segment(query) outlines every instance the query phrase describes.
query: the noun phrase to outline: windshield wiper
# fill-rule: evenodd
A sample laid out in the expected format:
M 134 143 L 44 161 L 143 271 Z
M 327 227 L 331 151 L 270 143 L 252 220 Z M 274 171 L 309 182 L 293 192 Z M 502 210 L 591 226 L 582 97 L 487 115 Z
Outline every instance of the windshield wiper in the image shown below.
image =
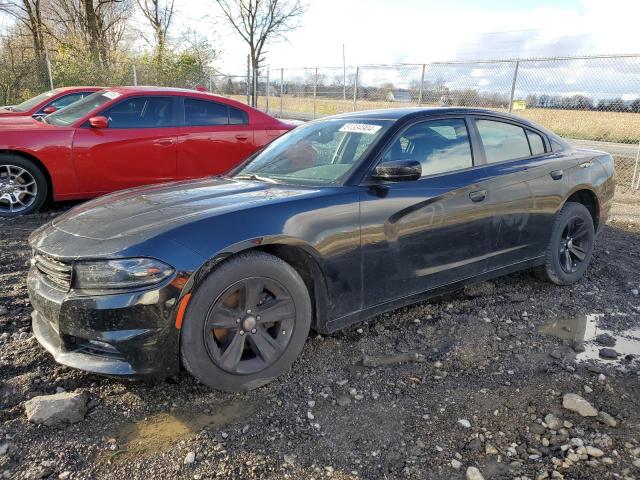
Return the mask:
M 237 175 L 232 178 L 239 179 L 245 179 L 261 181 L 268 183 L 278 184 L 279 182 L 271 178 L 262 176 L 255 174 L 245 174 L 241 175 Z

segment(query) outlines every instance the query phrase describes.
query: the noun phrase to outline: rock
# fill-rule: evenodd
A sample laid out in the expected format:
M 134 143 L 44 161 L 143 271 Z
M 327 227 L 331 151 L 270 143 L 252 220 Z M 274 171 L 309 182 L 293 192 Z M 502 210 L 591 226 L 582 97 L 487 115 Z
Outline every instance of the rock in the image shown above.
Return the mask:
M 480 471 L 475 467 L 471 466 L 467 468 L 465 478 L 467 480 L 484 480 L 484 478 Z
M 6 315 L 8 313 L 8 309 L 5 307 L 4 306 L 0 306 L 0 315 Z
M 631 290 L 632 295 L 636 296 L 640 294 L 640 290 L 635 288 Z
M 0 444 L 0 455 L 3 455 L 7 454 L 9 448 L 9 444 L 8 442 L 4 442 Z
M 549 353 L 550 356 L 555 359 L 560 359 L 562 358 L 562 354 L 559 350 L 555 350 Z
M 476 451 L 481 449 L 482 448 L 482 444 L 481 440 L 477 437 L 475 438 L 474 438 L 466 444 L 464 448 L 467 450 Z
M 471 424 L 468 420 L 464 419 L 460 419 L 456 422 L 460 425 L 465 428 L 471 428 Z
M 296 457 L 296 455 L 290 454 L 285 454 L 284 457 L 284 462 L 289 465 L 295 465 Z
M 586 351 L 586 348 L 583 342 L 582 342 L 577 341 L 572 343 L 572 349 L 577 353 L 582 353 Z
M 547 414 L 544 420 L 550 430 L 558 430 L 562 427 L 562 423 L 560 419 L 554 415 L 552 414 Z
M 599 350 L 599 355 L 601 358 L 612 359 L 616 359 L 619 355 L 619 353 L 615 350 L 611 348 L 603 348 Z
M 617 422 L 615 418 L 606 412 L 602 411 L 601 410 L 598 414 L 597 419 L 602 423 L 612 428 L 614 428 L 617 426 Z
M 58 475 L 58 479 L 61 480 L 66 480 L 70 478 L 72 472 L 68 470 L 62 472 Z
M 340 406 L 343 407 L 347 406 L 351 404 L 351 399 L 349 396 L 343 395 L 344 396 L 340 396 L 336 399 L 336 403 Z
M 604 452 L 600 449 L 592 446 L 587 446 L 586 449 L 586 453 L 590 456 L 596 458 L 598 458 L 604 456 Z
M 488 455 L 496 455 L 499 453 L 497 449 L 493 446 L 492 445 L 487 443 L 485 446 L 485 453 Z
M 37 396 L 29 400 L 25 404 L 25 410 L 28 421 L 37 424 L 43 424 L 49 426 L 57 425 L 63 423 L 75 423 L 83 420 L 87 410 L 87 397 L 85 393 L 66 392 L 51 395 L 41 396 Z
M 566 393 L 563 398 L 563 407 L 566 409 L 577 413 L 584 417 L 595 417 L 598 413 L 596 409 L 586 400 L 582 397 L 576 394 L 572 393 Z
M 183 464 L 186 465 L 190 465 L 194 463 L 195 461 L 195 452 L 191 451 L 189 452 L 188 452 L 184 459 Z
M 592 393 L 593 391 L 593 390 L 590 386 L 586 385 L 584 385 L 583 388 L 586 393 Z
M 462 463 L 459 461 L 455 459 L 454 458 L 451 462 L 451 466 L 456 470 L 458 470 L 462 467 Z
M 611 335 L 607 333 L 596 335 L 595 340 L 597 343 L 606 347 L 611 347 L 615 346 L 616 342 L 616 338 Z

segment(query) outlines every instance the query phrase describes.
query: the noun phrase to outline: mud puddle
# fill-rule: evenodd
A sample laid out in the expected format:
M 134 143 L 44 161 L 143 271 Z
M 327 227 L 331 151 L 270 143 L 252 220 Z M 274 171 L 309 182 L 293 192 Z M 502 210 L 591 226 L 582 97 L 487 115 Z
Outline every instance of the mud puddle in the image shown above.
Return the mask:
M 139 421 L 120 425 L 114 435 L 120 448 L 117 454 L 134 455 L 146 455 L 168 450 L 179 442 L 192 436 L 209 427 L 218 428 L 231 423 L 235 420 L 252 414 L 255 409 L 252 405 L 242 402 L 235 402 L 230 404 L 213 408 L 214 412 L 208 414 L 202 413 L 181 412 L 159 413 Z
M 599 326 L 599 320 L 604 314 L 588 314 L 582 316 L 559 319 L 544 325 L 539 329 L 541 333 L 553 335 L 576 344 L 581 343 L 585 351 L 576 353 L 576 359 L 580 361 L 595 360 L 604 362 L 619 361 L 630 355 L 634 357 L 640 357 L 640 327 L 617 332 Z M 616 358 L 602 358 L 601 349 L 612 349 L 619 354 Z

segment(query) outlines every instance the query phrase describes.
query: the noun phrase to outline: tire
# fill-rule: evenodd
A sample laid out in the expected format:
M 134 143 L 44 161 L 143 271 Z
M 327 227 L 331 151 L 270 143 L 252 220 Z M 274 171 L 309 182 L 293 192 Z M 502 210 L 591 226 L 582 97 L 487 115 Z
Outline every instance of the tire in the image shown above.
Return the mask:
M 567 202 L 556 216 L 553 227 L 549 244 L 546 251 L 544 265 L 535 270 L 537 275 L 540 279 L 559 285 L 571 285 L 581 279 L 590 262 L 593 253 L 595 236 L 593 220 L 589 211 L 583 204 L 572 202 Z
M 231 392 L 249 391 L 268 383 L 289 369 L 302 350 L 310 330 L 312 311 L 309 293 L 303 280 L 294 268 L 279 258 L 261 251 L 241 254 L 226 261 L 216 268 L 198 285 L 189 302 L 182 327 L 180 344 L 182 364 L 197 380 L 215 389 Z
M 32 213 L 40 209 L 46 201 L 48 194 L 48 186 L 46 178 L 42 170 L 31 161 L 18 155 L 12 154 L 0 154 L 0 217 L 14 217 Z

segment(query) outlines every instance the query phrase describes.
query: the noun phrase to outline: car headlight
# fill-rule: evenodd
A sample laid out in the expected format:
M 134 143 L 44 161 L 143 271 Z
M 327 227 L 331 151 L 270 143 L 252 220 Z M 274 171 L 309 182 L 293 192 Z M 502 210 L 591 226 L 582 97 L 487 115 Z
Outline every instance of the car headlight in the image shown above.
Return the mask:
M 147 258 L 128 258 L 130 259 L 78 262 L 74 263 L 74 287 L 80 289 L 117 289 L 141 287 L 156 284 L 169 277 L 174 273 L 174 268 L 158 260 Z

